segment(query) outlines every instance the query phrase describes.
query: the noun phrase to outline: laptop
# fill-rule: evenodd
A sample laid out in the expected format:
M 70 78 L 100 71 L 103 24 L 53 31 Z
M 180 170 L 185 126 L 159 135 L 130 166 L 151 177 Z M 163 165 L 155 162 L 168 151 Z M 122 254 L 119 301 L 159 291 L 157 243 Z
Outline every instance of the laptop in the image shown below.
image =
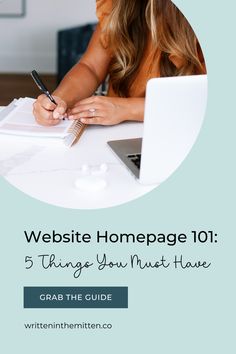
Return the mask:
M 146 91 L 143 138 L 109 141 L 108 144 L 112 150 L 116 155 L 126 166 L 139 181 L 142 184 L 148 185 L 155 184 L 159 184 L 169 177 L 179 166 L 187 156 L 195 142 L 199 133 L 204 117 L 207 101 L 207 75 L 195 75 L 193 76 L 188 76 L 161 78 L 156 78 L 149 80 Z

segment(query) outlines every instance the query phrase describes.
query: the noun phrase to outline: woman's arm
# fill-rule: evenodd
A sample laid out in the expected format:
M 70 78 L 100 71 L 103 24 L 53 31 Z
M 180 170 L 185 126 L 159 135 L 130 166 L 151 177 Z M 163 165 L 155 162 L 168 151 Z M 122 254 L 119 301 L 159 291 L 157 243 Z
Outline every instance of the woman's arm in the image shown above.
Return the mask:
M 34 105 L 34 114 L 38 123 L 45 125 L 54 125 L 58 123 L 67 110 L 68 107 L 72 107 L 76 102 L 92 95 L 102 81 L 106 78 L 111 58 L 109 51 L 103 47 L 100 41 L 101 30 L 99 25 L 98 25 L 91 39 L 88 47 L 85 53 L 79 62 L 69 71 L 53 94 L 58 105 L 56 106 L 44 95 L 40 95 Z
M 53 94 L 63 99 L 67 103 L 68 107 L 71 107 L 77 102 L 92 95 L 96 90 L 100 84 L 104 81 L 107 75 L 110 61 L 111 57 L 108 50 L 103 47 L 100 41 L 101 32 L 100 25 L 98 25 L 91 39 L 87 49 L 85 53 L 79 62 L 69 71 Z

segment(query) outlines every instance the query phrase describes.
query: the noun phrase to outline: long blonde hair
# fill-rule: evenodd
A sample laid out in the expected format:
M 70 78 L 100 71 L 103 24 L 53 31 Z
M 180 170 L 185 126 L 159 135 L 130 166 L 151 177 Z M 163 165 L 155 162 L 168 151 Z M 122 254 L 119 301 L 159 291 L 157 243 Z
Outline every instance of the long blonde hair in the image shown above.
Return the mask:
M 161 76 L 173 76 L 195 74 L 201 74 L 205 72 L 205 68 L 199 56 L 202 56 L 201 48 L 192 28 L 184 16 L 173 3 L 169 0 L 113 0 L 113 8 L 107 22 L 105 29 L 105 33 L 108 43 L 109 48 L 111 48 L 113 57 L 110 68 L 110 78 L 113 89 L 120 97 L 128 97 L 130 88 L 137 74 L 148 39 L 151 36 L 154 49 L 161 51 L 161 66 L 160 68 Z M 169 58 L 170 54 L 182 59 L 183 64 L 179 69 L 174 65 Z

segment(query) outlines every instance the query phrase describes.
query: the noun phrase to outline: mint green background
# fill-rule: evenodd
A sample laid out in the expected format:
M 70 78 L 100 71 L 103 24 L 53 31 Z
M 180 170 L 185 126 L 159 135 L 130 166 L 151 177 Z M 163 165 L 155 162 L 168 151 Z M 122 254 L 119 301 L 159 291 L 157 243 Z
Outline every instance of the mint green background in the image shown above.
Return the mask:
M 178 171 L 166 182 L 153 192 L 138 200 L 119 207 L 97 211 L 77 211 L 60 209 L 34 200 L 18 191 L 1 179 L 0 184 L 1 212 L 1 255 L 0 259 L 1 279 L 0 303 L 1 307 L 0 351 L 6 354 L 21 353 L 53 353 L 62 354 L 66 352 L 105 353 L 144 353 L 218 354 L 235 352 L 235 179 L 235 32 L 235 22 L 236 10 L 235 1 L 199 1 L 179 0 L 175 2 L 187 17 L 198 35 L 207 60 L 209 79 L 209 103 L 205 122 L 199 138 L 190 155 Z M 117 254 L 118 259 L 135 251 L 147 258 L 182 253 L 190 258 L 208 258 L 213 264 L 212 269 L 206 272 L 151 272 L 126 274 L 122 272 L 90 273 L 77 282 L 67 273 L 24 272 L 24 260 L 25 254 L 38 254 L 44 251 L 52 251 L 63 256 L 92 255 L 105 248 L 92 246 L 58 246 L 51 248 L 47 246 L 27 246 L 24 240 L 23 230 L 40 229 L 47 231 L 55 228 L 61 232 L 74 229 L 92 233 L 98 229 L 107 229 L 114 232 L 128 231 L 132 232 L 165 231 L 186 232 L 193 229 L 213 229 L 220 235 L 218 245 L 193 247 L 189 245 L 173 248 L 156 246 L 149 249 L 144 247 L 112 246 L 105 249 L 114 259 Z M 22 289 L 24 285 L 72 286 L 83 285 L 120 286 L 129 285 L 129 309 L 124 311 L 116 310 L 22 310 Z M 92 331 L 24 331 L 23 322 L 46 322 L 62 321 L 75 322 L 113 322 L 112 332 Z M 133 222 L 130 215 L 137 215 L 137 221 Z

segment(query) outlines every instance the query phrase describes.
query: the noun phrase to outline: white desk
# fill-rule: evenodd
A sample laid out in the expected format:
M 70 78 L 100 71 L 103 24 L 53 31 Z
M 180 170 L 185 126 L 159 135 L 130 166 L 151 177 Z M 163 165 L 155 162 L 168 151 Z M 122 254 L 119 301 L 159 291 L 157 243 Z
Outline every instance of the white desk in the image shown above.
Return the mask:
M 115 126 L 109 127 L 91 126 L 87 129 L 78 143 L 70 149 L 65 147 L 62 142 L 58 142 L 41 139 L 0 135 L 0 174 L 15 187 L 27 194 L 35 198 L 50 204 L 68 208 L 83 209 L 92 209 L 109 207 L 121 204 L 137 198 L 152 190 L 156 186 L 142 186 L 119 161 L 106 144 L 108 140 L 127 138 L 132 138 L 142 136 L 143 124 L 130 122 Z M 81 167 L 86 164 L 96 171 L 102 163 L 108 164 L 108 171 L 101 176 L 107 181 L 107 187 L 101 191 L 91 192 L 82 191 L 75 188 L 75 180 L 81 176 Z

